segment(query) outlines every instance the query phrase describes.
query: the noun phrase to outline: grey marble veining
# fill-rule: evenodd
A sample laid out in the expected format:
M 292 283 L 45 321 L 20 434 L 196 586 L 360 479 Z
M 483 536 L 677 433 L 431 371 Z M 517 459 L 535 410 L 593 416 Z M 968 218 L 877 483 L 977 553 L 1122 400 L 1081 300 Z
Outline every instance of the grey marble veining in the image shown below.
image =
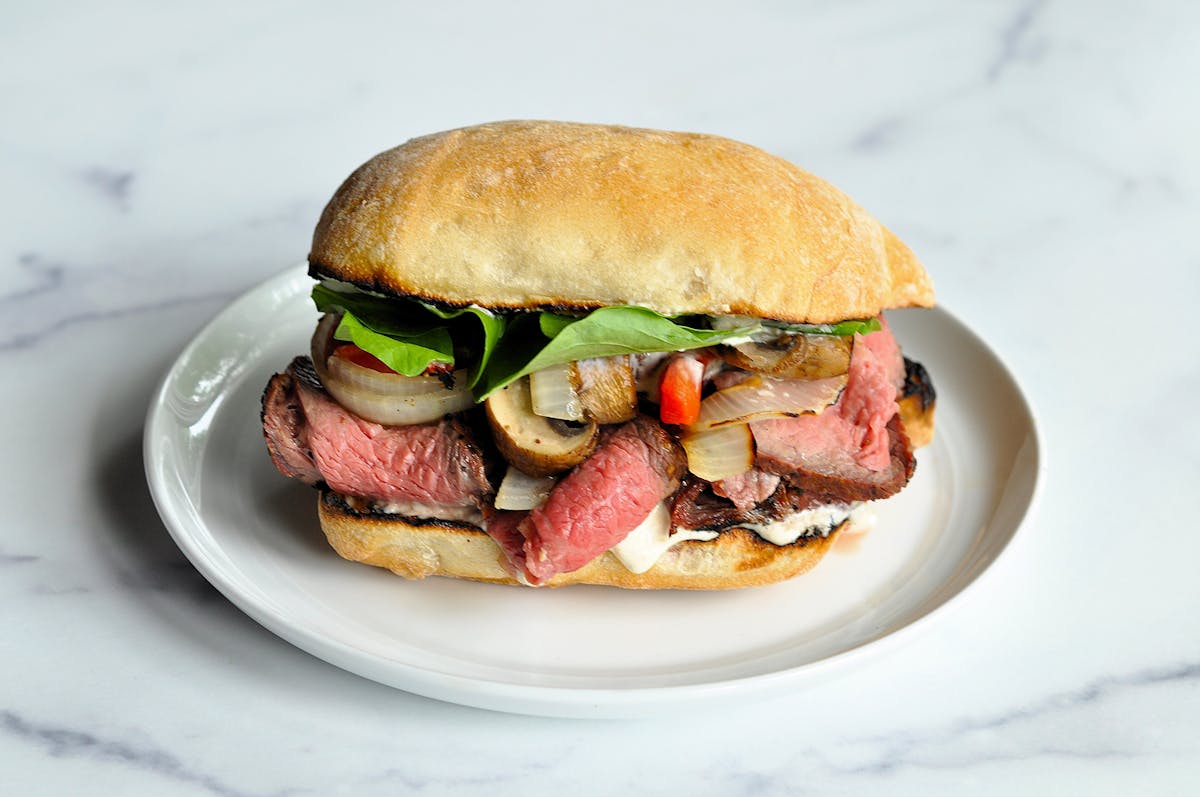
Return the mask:
M 11 712 L 0 710 L 0 728 L 8 736 L 42 749 L 50 758 L 80 757 L 150 773 L 169 782 L 196 786 L 208 793 L 225 797 L 251 797 L 258 794 L 236 789 L 206 774 L 191 770 L 175 756 L 162 750 L 146 746 L 138 746 L 122 740 L 104 738 L 91 733 L 70 728 L 36 724 Z M 292 793 L 286 790 L 269 793 L 280 796 Z
M 122 212 L 129 212 L 131 208 L 131 197 L 135 173 L 129 170 L 118 170 L 102 167 L 92 167 L 82 171 L 81 178 L 85 184 L 96 191 Z
M 17 272 L 24 277 L 24 286 L 7 293 L 0 293 L 0 309 L 5 317 L 0 323 L 0 351 L 37 347 L 46 339 L 69 333 L 77 327 L 144 314 L 162 314 L 183 306 L 198 304 L 215 307 L 234 298 L 235 294 L 229 291 L 211 291 L 186 295 L 172 295 L 157 299 L 131 301 L 121 296 L 113 303 L 93 301 L 90 295 L 97 283 L 107 281 L 110 268 L 103 266 L 80 266 L 49 259 L 37 253 L 27 252 L 17 256 Z M 74 306 L 70 310 L 66 309 L 67 302 Z
M 1015 64 L 1023 62 L 1035 63 L 1044 50 L 1045 40 L 1038 37 L 1037 24 L 1041 15 L 1047 4 L 1047 0 L 1029 0 L 1012 9 L 1012 16 L 1002 29 L 998 48 L 993 60 L 988 64 L 985 75 L 988 83 L 995 83 L 1000 80 L 1006 70 Z

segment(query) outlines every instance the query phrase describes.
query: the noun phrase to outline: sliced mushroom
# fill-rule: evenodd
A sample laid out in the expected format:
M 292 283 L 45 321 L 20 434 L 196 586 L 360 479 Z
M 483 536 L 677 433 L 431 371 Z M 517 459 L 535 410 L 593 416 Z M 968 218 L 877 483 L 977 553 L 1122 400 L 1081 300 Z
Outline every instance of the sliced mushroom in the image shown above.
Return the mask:
M 624 423 L 637 415 L 637 400 L 636 387 L 629 356 L 615 356 L 580 360 L 573 363 L 571 372 L 585 417 L 600 424 Z
M 548 367 L 530 374 L 529 379 L 533 412 L 541 416 L 577 422 L 590 421 L 602 424 L 620 423 L 632 419 L 637 414 L 637 392 L 629 356 L 592 358 Z
M 536 415 L 532 409 L 528 378 L 522 378 L 497 391 L 487 399 L 485 407 L 497 447 L 509 463 L 530 476 L 546 476 L 569 470 L 588 456 L 595 448 L 599 431 L 596 423 L 577 425 Z
M 795 334 L 780 336 L 777 340 L 766 342 L 750 342 L 733 346 L 720 346 L 721 357 L 730 364 L 748 371 L 779 378 L 819 379 L 847 374 L 853 347 L 853 336 Z

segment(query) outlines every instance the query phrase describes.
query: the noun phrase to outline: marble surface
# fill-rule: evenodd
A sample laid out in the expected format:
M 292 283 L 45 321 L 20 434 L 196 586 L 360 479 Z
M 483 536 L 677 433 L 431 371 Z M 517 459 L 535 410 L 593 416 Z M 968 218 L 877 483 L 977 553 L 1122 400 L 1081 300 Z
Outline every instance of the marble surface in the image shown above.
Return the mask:
M 1200 288 L 1200 46 L 1200 9 L 1186 2 L 862 3 L 609 3 L 588 9 L 561 4 L 205 3 L 28 4 L 8 10 L 0 30 L 0 210 L 0 366 L 5 409 L 0 532 L 0 755 L 5 793 L 190 795 L 660 793 L 775 795 L 810 793 L 1184 794 L 1200 790 L 1200 546 L 1195 509 L 1200 473 L 1200 339 L 1190 329 Z M 518 117 L 565 118 L 707 131 L 744 139 L 789 158 L 840 185 L 914 246 L 935 278 L 941 301 L 985 337 L 1016 372 L 1038 413 L 1047 450 L 1044 496 L 1026 534 L 990 577 L 915 641 L 809 689 L 727 710 L 632 721 L 552 720 L 487 712 L 411 696 L 343 672 L 290 646 L 238 612 L 185 561 L 158 518 L 143 480 L 141 425 L 154 383 L 199 327 L 237 294 L 303 257 L 318 210 L 341 178 L 367 156 L 413 135 L 478 121 Z

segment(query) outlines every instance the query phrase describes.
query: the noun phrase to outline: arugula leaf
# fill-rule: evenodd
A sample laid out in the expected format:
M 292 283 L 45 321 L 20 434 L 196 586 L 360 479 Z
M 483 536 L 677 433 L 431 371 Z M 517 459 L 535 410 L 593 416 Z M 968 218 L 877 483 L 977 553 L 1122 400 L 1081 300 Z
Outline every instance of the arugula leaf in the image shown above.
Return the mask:
M 377 357 L 395 371 L 408 376 L 417 376 L 433 363 L 456 364 L 455 348 L 476 353 L 468 374 L 467 387 L 474 388 L 505 329 L 505 318 L 480 307 L 445 309 L 416 299 L 380 296 L 354 289 L 339 290 L 327 282 L 314 285 L 312 292 L 313 301 L 321 312 L 342 312 L 343 318 L 334 334 L 337 339 L 350 341 Z
M 455 364 L 453 341 L 446 324 L 435 317 L 431 319 L 416 303 L 405 300 L 393 300 L 354 290 L 338 290 L 325 283 L 319 283 L 312 288 L 312 299 L 320 312 L 341 312 L 342 318 L 334 334 L 335 339 L 351 342 L 375 356 L 396 372 L 408 376 L 420 375 L 432 363 Z
M 731 338 L 746 336 L 758 329 L 758 324 L 723 330 L 704 329 L 686 326 L 646 308 L 633 306 L 611 306 L 598 309 L 581 318 L 541 312 L 535 326 L 530 319 L 511 324 L 498 353 L 489 362 L 476 394 L 481 401 L 496 390 L 529 373 L 554 365 L 583 359 L 649 352 L 671 352 L 707 347 Z
M 433 363 L 454 364 L 453 342 L 446 327 L 435 327 L 406 336 L 401 339 L 389 334 L 384 334 L 368 326 L 354 314 L 346 310 L 333 336 L 339 340 L 349 341 L 378 358 L 393 370 L 406 376 L 416 376 L 421 374 Z
M 417 302 L 425 309 L 443 319 L 450 320 L 459 319 L 469 314 L 477 319 L 482 330 L 483 338 L 481 345 L 472 347 L 471 350 L 478 350 L 478 357 L 472 365 L 468 375 L 467 387 L 473 389 L 483 374 L 484 370 L 505 330 L 506 322 L 503 316 L 481 307 L 473 306 L 451 310 L 445 309 L 423 302 Z
M 881 329 L 881 324 L 877 318 L 843 321 L 836 324 L 796 324 L 767 320 L 763 321 L 764 326 L 782 329 L 787 331 L 808 334 L 816 334 L 846 336 L 856 334 L 867 334 Z
M 552 339 L 558 335 L 565 328 L 579 319 L 578 317 L 568 316 L 558 314 L 550 312 L 544 312 L 539 314 L 539 326 L 542 333 L 545 337 Z
M 693 326 L 639 306 L 614 306 L 599 308 L 581 317 L 545 312 L 521 312 L 502 315 L 477 306 L 449 309 L 416 299 L 380 296 L 329 281 L 315 285 L 311 296 L 320 311 L 343 313 L 334 337 L 353 342 L 401 374 L 417 376 L 433 363 L 456 364 L 455 353 L 471 353 L 467 385 L 480 401 L 520 377 L 549 366 L 590 358 L 650 352 L 670 352 L 702 348 L 758 332 L 765 326 L 792 332 L 837 335 L 865 334 L 881 328 L 877 319 L 845 321 L 834 325 L 791 324 L 753 319 L 744 326 L 719 330 Z
M 340 289 L 332 287 L 331 281 L 313 285 L 311 296 L 320 312 L 347 312 L 356 316 L 367 326 L 378 333 L 402 338 L 414 335 L 438 325 L 420 317 L 412 317 L 411 308 L 405 305 L 416 304 L 410 300 L 388 298 L 352 289 Z
M 610 306 L 600 308 L 581 318 L 542 313 L 541 326 L 544 331 L 549 326 L 554 332 L 551 343 L 532 361 L 540 367 L 587 358 L 646 352 L 678 351 L 706 347 L 726 339 L 748 335 L 757 328 L 757 324 L 723 330 L 716 330 L 686 326 L 647 308 L 636 306 Z M 548 315 L 556 316 L 548 323 L 544 318 Z

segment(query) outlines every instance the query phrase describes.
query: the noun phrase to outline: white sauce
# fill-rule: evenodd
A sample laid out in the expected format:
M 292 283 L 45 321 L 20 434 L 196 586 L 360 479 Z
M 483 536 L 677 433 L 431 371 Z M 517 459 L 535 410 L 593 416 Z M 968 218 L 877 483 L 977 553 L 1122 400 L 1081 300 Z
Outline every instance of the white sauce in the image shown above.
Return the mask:
M 643 573 L 650 569 L 670 547 L 686 540 L 710 541 L 718 536 L 718 532 L 680 529 L 673 534 L 670 533 L 671 520 L 669 510 L 665 502 L 656 506 L 642 523 L 634 529 L 619 543 L 609 551 L 632 573 Z
M 828 504 L 805 510 L 767 524 L 742 523 L 738 525 L 753 531 L 765 540 L 773 544 L 782 546 L 792 544 L 807 533 L 812 532 L 825 536 L 843 521 L 855 513 L 860 505 L 836 504 Z
M 671 517 L 667 502 L 662 502 L 655 507 L 646 518 L 610 551 L 630 572 L 639 574 L 647 571 L 674 545 L 688 540 L 711 541 L 720 536 L 718 531 L 678 528 L 671 534 Z M 792 544 L 804 535 L 814 533 L 826 536 L 845 520 L 850 519 L 854 532 L 861 533 L 873 527 L 875 520 L 874 510 L 866 504 L 830 504 L 806 510 L 767 524 L 742 523 L 738 525 L 754 532 L 767 542 L 780 546 Z M 469 523 L 485 529 L 485 520 L 477 508 L 406 502 L 374 503 L 373 511 L 410 517 L 448 520 Z M 517 572 L 516 578 L 525 584 L 524 574 Z
M 857 506 L 850 512 L 850 523 L 846 531 L 855 534 L 865 534 L 873 529 L 877 520 L 877 514 L 873 505 L 864 503 Z
M 482 514 L 477 508 L 470 506 L 456 506 L 436 504 L 427 504 L 419 502 L 376 502 L 373 507 L 375 511 L 388 514 L 393 514 L 422 519 L 437 519 L 469 523 L 483 528 L 484 521 Z

